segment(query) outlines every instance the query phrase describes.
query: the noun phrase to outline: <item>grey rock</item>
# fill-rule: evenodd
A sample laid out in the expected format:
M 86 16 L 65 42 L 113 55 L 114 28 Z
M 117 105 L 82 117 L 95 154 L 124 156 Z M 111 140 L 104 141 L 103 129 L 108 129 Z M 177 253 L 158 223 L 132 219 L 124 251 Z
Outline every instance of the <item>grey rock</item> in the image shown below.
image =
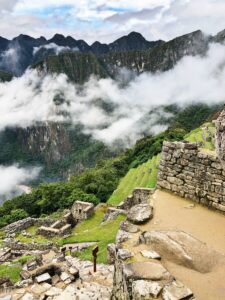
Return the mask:
M 49 273 L 45 273 L 43 274 L 42 274 L 36 277 L 35 279 L 37 283 L 48 282 L 52 281 L 51 280 L 51 275 L 50 277 Z
M 122 230 L 120 230 L 117 232 L 116 239 L 116 244 L 120 244 L 126 241 L 131 238 L 131 235 L 128 233 Z
M 125 249 L 118 249 L 118 253 L 117 251 L 118 257 L 120 259 L 125 260 L 134 256 L 134 253 L 131 252 Z
M 127 278 L 133 278 L 133 279 L 137 278 L 141 278 L 144 280 L 149 280 L 156 281 L 165 280 L 172 281 L 173 277 L 171 275 L 160 263 L 152 262 L 134 262 L 132 263 L 126 264 L 124 267 L 124 274 L 125 274 Z
M 144 223 L 149 220 L 153 217 L 153 211 L 152 207 L 148 204 L 140 204 L 132 207 L 129 211 L 127 217 L 128 221 L 129 221 L 135 224 L 140 224 Z
M 132 291 L 133 299 L 138 300 L 148 300 L 153 298 L 157 298 L 160 293 L 162 289 L 162 284 L 161 284 L 157 282 L 142 280 L 137 280 L 132 282 Z
M 153 259 L 161 259 L 161 257 L 156 251 L 150 250 L 143 250 L 141 251 L 140 251 L 142 256 L 146 258 Z
M 132 233 L 136 233 L 141 230 L 135 225 L 126 220 L 127 221 L 122 222 L 120 226 L 120 229 L 127 232 Z
M 108 244 L 107 247 L 107 260 L 108 264 L 114 264 L 115 260 L 116 249 L 116 245 L 114 244 Z
M 162 296 L 163 300 L 184 300 L 193 299 L 193 292 L 188 288 L 181 283 L 177 281 L 173 281 L 172 283 L 165 286 L 163 290 Z

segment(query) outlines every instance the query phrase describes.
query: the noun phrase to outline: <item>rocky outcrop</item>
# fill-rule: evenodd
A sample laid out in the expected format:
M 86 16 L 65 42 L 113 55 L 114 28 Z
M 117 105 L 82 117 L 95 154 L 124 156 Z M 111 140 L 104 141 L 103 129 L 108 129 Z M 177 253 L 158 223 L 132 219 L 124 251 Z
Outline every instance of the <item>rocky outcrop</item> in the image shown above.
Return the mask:
M 215 266 L 219 265 L 222 258 L 222 255 L 213 250 L 208 248 L 206 244 L 186 233 L 181 231 L 149 231 L 145 232 L 140 235 L 139 242 L 147 245 L 165 259 L 171 261 L 175 263 L 197 271 L 201 273 L 207 273 L 213 270 Z
M 158 182 L 157 180 L 158 187 L 166 189 L 182 197 L 188 198 L 207 206 L 225 212 L 225 171 L 224 171 L 220 161 L 215 155 L 200 151 L 196 143 L 170 142 L 164 142 L 163 145 L 161 158 L 158 175 Z
M 134 224 L 142 224 L 149 220 L 153 217 L 153 211 L 152 207 L 149 204 L 145 203 L 147 204 L 139 204 L 132 207 L 129 211 L 127 215 L 127 220 Z

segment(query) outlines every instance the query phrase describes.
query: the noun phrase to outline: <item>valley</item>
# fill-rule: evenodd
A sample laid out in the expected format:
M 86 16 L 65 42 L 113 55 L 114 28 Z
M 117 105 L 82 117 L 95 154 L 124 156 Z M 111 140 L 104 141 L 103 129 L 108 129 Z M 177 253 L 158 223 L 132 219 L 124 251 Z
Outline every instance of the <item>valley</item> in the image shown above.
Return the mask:
M 51 38 L 38 38 L 22 34 L 11 39 L 0 38 L 0 249 L 0 300 L 60 300 L 65 299 L 92 300 L 224 300 L 225 240 L 225 183 L 224 156 L 225 150 L 224 113 L 224 30 L 216 34 L 207 35 L 201 29 L 166 40 L 147 41 L 140 33 L 134 31 L 108 43 L 97 42 L 90 43 L 57 33 Z M 96 273 L 92 262 L 97 258 Z

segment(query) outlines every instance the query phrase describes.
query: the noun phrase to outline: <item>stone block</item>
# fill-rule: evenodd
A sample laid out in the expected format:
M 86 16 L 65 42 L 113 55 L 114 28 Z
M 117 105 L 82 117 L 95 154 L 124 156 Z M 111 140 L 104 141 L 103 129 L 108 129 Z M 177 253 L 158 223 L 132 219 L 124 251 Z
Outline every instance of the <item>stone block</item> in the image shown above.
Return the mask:
M 42 274 L 36 277 L 35 280 L 37 283 L 47 282 L 51 282 L 51 275 L 50 277 L 49 273 L 46 273 Z

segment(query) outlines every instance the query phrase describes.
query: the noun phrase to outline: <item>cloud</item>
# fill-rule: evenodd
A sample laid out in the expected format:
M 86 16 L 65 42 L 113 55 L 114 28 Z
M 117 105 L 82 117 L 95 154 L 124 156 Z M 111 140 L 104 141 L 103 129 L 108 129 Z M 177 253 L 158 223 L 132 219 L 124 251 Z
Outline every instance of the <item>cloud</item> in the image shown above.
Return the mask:
M 0 54 L 0 68 L 7 70 L 16 74 L 21 73 L 20 65 L 21 51 L 20 46 L 15 44 L 14 45 L 5 51 Z
M 104 42 L 111 42 L 122 35 L 127 34 L 131 31 L 139 31 L 149 40 L 154 40 L 163 39 L 168 40 L 180 35 L 199 29 L 210 34 L 215 34 L 223 29 L 225 13 L 225 4 L 224 0 L 146 0 L 139 1 L 133 0 L 110 0 L 106 2 L 105 0 L 84 0 L 80 1 L 68 0 L 44 0 L 32 1 L 28 0 L 8 1 L 4 1 L 0 3 L 0 15 L 1 19 L 0 30 L 6 37 L 13 37 L 21 33 L 28 34 L 37 37 L 45 34 L 47 38 L 53 36 L 56 32 L 66 35 L 71 35 L 77 39 L 84 39 L 90 43 L 96 40 Z
M 0 3 L 0 12 L 3 11 L 9 11 L 13 10 L 14 7 L 18 1 L 19 0 L 1 0 Z
M 13 195 L 17 195 L 22 193 L 22 191 L 19 186 L 19 185 L 28 183 L 32 180 L 36 179 L 38 177 L 40 170 L 41 169 L 36 167 L 34 168 L 21 168 L 17 165 L 7 166 L 1 166 L 0 164 L 0 202 L 7 199 L 11 198 Z
M 124 86 L 118 81 L 108 78 L 99 80 L 93 77 L 81 87 L 69 82 L 65 74 L 53 75 L 38 72 L 34 70 L 28 70 L 21 78 L 15 78 L 10 82 L 0 84 L 0 130 L 10 127 L 17 126 L 26 127 L 39 122 L 55 121 L 59 122 L 66 121 L 82 125 L 84 133 L 89 134 L 94 138 L 111 145 L 118 141 L 125 146 L 131 145 L 145 133 L 155 133 L 165 129 L 165 125 L 161 120 L 171 117 L 163 111 L 163 106 L 173 104 L 184 107 L 190 104 L 200 102 L 210 104 L 225 102 L 224 84 L 225 80 L 225 46 L 213 43 L 205 57 L 193 56 L 184 57 L 173 69 L 163 73 L 145 73 L 132 79 Z M 111 110 L 105 110 L 104 106 L 111 107 Z M 65 99 L 63 103 L 57 100 Z
M 34 47 L 33 50 L 33 55 L 35 55 L 39 50 L 44 49 L 49 50 L 53 50 L 56 55 L 58 55 L 60 53 L 68 51 L 79 51 L 79 49 L 77 47 L 71 48 L 67 46 L 58 46 L 58 45 L 54 43 L 49 43 L 51 44 L 47 44 L 39 47 Z

